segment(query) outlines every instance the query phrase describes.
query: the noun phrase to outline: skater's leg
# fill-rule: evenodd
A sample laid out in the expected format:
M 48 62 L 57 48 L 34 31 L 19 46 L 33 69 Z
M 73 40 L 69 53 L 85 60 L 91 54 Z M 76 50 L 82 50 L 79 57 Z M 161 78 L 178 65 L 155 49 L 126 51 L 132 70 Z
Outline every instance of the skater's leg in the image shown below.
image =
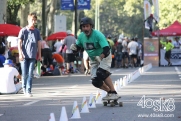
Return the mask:
M 111 91 L 109 87 L 100 79 L 98 77 L 94 77 L 93 79 L 92 77 L 92 84 L 96 87 L 101 89 L 107 92 L 110 92 Z
M 105 83 L 109 88 L 111 91 L 115 91 L 112 81 L 110 77 L 110 76 L 106 78 L 104 82 L 105 82 Z
M 104 83 L 103 84 L 100 88 L 101 89 L 107 92 L 110 92 L 111 91 L 109 87 Z

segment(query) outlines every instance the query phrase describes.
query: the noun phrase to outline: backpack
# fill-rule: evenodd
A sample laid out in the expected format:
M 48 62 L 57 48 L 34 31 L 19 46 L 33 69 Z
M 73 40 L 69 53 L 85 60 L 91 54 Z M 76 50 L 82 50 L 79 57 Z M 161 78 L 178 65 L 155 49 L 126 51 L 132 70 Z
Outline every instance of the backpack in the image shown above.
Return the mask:
M 54 76 L 61 75 L 58 67 L 55 67 L 53 71 L 53 74 Z

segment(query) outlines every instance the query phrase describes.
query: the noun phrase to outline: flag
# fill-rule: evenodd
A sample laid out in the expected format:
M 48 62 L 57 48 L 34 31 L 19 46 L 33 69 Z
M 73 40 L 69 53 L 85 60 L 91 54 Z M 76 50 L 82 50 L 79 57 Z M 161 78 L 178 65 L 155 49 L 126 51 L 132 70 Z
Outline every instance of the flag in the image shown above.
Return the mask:
M 145 0 L 144 3 L 144 16 L 145 20 L 150 16 L 151 12 L 151 6 L 149 1 Z M 149 27 L 147 22 L 145 22 L 145 28 L 147 29 L 151 28 Z
M 159 22 L 159 4 L 158 0 L 152 0 L 152 1 L 154 8 L 154 16 L 153 14 L 154 18 L 158 21 L 156 22 Z

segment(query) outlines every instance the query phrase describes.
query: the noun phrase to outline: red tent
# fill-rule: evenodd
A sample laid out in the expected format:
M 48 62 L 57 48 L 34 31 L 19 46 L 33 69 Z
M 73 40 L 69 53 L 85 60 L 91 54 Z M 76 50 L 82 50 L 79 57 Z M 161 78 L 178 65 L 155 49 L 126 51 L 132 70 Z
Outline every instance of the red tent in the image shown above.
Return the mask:
M 173 24 L 166 28 L 161 30 L 159 30 L 152 32 L 152 35 L 155 36 L 181 36 L 181 24 L 177 21 L 176 20 Z
M 19 32 L 21 28 L 21 27 L 15 25 L 9 24 L 0 24 L 0 36 L 18 36 Z
M 48 36 L 47 40 L 55 40 L 60 39 L 58 40 L 63 39 L 67 36 L 67 33 L 65 32 L 56 32 L 58 33 L 54 33 L 49 36 Z M 73 36 L 73 34 L 70 35 Z

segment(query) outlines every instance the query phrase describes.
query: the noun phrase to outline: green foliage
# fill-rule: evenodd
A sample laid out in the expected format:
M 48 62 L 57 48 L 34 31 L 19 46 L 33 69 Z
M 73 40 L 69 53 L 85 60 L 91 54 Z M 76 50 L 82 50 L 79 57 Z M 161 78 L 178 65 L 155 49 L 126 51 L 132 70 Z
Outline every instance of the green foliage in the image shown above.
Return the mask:
M 143 1 L 139 0 L 115 0 L 117 1 L 109 0 L 102 0 L 100 4 L 100 31 L 102 31 L 105 35 L 110 34 L 111 34 L 116 37 L 121 34 L 124 33 L 124 35 L 129 37 L 133 37 L 137 35 L 140 38 L 142 38 L 143 30 Z M 90 11 L 86 11 L 86 15 L 94 19 L 95 17 L 95 0 L 92 0 L 92 8 Z
M 143 4 L 144 0 L 99 0 L 100 2 L 100 31 L 101 31 L 105 34 L 111 34 L 114 36 L 118 37 L 118 35 L 124 33 L 124 35 L 129 37 L 133 37 L 137 35 L 140 39 L 143 37 L 143 33 L 146 37 L 148 34 L 148 30 L 144 29 L 143 18 L 144 20 L 144 15 Z M 167 27 L 171 24 L 177 19 L 180 23 L 181 21 L 181 0 L 169 0 L 159 0 L 159 7 L 160 11 L 159 16 L 160 14 L 160 20 L 158 26 L 154 28 L 154 30 L 158 29 L 158 27 L 161 29 Z M 17 14 L 19 9 L 22 4 L 30 4 L 34 2 L 36 0 L 8 0 L 8 5 L 7 10 L 9 15 L 8 20 L 9 22 L 13 23 L 17 23 L 17 18 L 16 20 Z M 69 10 L 65 11 L 58 9 L 60 10 L 56 10 L 56 14 L 60 14 L 68 16 L 67 17 L 67 29 L 71 29 L 73 20 L 72 15 L 75 13 Z M 81 16 L 85 16 L 83 15 L 90 17 L 94 20 L 95 20 L 95 4 L 96 0 L 91 0 L 91 10 L 84 10 L 84 13 L 81 13 Z M 38 1 L 40 4 L 36 4 L 37 7 L 33 7 L 34 11 L 38 12 L 39 10 L 39 14 L 41 17 L 41 1 L 42 0 Z M 152 0 L 149 0 L 151 4 L 152 6 Z M 52 0 L 48 0 L 49 3 Z M 40 22 L 41 24 L 41 19 Z
M 34 2 L 34 0 L 8 0 L 7 3 L 7 15 L 8 13 L 7 19 L 7 23 L 16 24 L 17 25 L 18 24 L 19 26 L 19 20 L 17 19 L 17 15 L 19 10 L 21 6 L 21 5 L 25 4 L 29 4 Z
M 179 20 L 177 21 L 181 22 L 181 0 L 160 0 L 159 6 L 160 10 L 160 20 L 159 25 L 160 29 L 167 27 L 171 24 L 176 20 Z

